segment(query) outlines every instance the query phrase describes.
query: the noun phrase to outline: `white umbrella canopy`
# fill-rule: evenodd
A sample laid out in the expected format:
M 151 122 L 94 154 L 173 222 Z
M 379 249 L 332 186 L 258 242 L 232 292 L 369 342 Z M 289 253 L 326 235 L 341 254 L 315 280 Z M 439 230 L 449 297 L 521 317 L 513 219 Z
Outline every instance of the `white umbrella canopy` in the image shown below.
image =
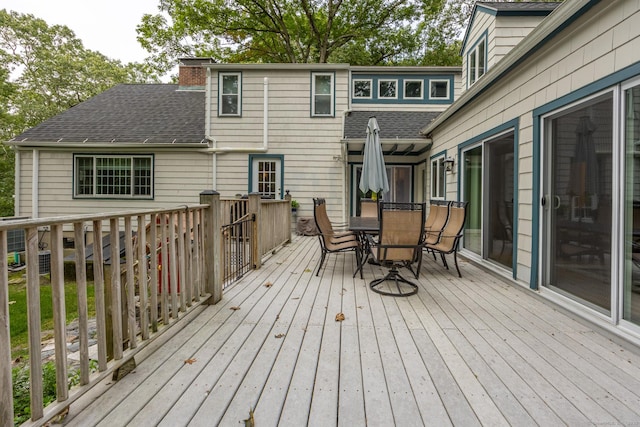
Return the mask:
M 379 133 L 380 129 L 376 118 L 370 116 L 367 127 L 367 135 L 364 149 L 363 166 L 359 186 L 360 190 L 365 194 L 370 190 L 375 193 L 383 192 L 383 194 L 389 192 L 389 187 L 384 158 L 379 138 Z

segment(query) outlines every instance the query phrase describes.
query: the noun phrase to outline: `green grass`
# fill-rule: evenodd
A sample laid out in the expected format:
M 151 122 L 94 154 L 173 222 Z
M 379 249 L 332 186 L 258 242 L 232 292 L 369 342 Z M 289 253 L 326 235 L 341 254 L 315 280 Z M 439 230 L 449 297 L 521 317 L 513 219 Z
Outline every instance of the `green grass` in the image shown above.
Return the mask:
M 28 354 L 28 332 L 26 286 L 26 281 L 24 271 L 9 274 L 9 307 L 10 331 L 12 346 L 12 356 L 14 360 L 19 357 L 25 358 Z M 45 338 L 52 335 L 53 325 L 52 292 L 48 276 L 40 276 L 40 285 L 41 329 Z M 66 319 L 68 323 L 78 317 L 77 306 L 77 287 L 75 282 L 65 282 Z M 94 317 L 95 311 L 93 283 L 89 282 L 87 286 L 87 293 L 89 317 Z

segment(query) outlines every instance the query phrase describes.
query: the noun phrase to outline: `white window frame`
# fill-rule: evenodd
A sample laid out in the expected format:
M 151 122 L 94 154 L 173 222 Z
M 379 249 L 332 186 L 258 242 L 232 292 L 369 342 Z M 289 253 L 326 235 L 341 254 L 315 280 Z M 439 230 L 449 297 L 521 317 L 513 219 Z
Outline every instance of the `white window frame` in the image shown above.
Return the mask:
M 352 94 L 353 98 L 356 99 L 371 99 L 373 94 L 373 80 L 371 79 L 354 79 L 353 81 Z M 369 89 L 369 96 L 362 96 L 357 95 L 355 91 L 357 82 L 363 82 L 368 83 Z
M 430 193 L 431 199 L 446 199 L 446 169 L 444 164 L 445 154 L 444 154 L 433 157 L 431 160 L 431 186 Z M 439 194 L 439 191 L 442 186 L 442 194 Z M 440 187 L 440 180 L 443 180 L 442 185 Z
M 424 98 L 424 81 L 421 79 L 405 79 L 403 82 L 403 95 L 405 99 L 418 100 L 420 100 Z M 407 93 L 406 86 L 407 88 L 407 83 L 419 83 L 420 85 L 420 94 L 417 96 L 408 96 Z
M 469 87 L 473 84 L 486 73 L 488 67 L 487 60 L 487 44 L 486 37 L 482 37 L 469 52 L 468 56 L 468 65 L 467 70 Z
M 434 79 L 429 81 L 429 99 L 432 100 L 449 100 L 450 98 L 450 80 L 446 79 Z M 446 96 L 442 97 L 432 95 L 432 88 L 433 83 L 445 83 L 446 85 Z
M 218 75 L 218 115 L 228 117 L 238 117 L 242 115 L 242 104 L 241 100 L 242 88 L 242 80 L 240 72 L 220 72 Z M 225 105 L 222 98 L 226 96 L 235 96 L 237 104 L 237 113 L 226 113 L 222 111 L 223 105 Z M 237 78 L 237 93 L 224 93 L 224 87 L 223 82 L 224 78 L 229 76 Z
M 104 155 L 82 154 L 73 154 L 73 197 L 77 198 L 100 199 L 98 198 L 119 199 L 153 199 L 154 195 L 154 156 L 150 154 L 130 155 Z M 106 159 L 119 160 L 126 159 L 131 160 L 129 180 L 129 184 L 119 184 L 120 186 L 129 187 L 128 193 L 122 192 L 113 193 L 105 192 L 101 192 L 101 186 L 99 186 L 97 159 Z M 136 159 L 147 159 L 149 162 L 149 184 L 144 187 L 148 187 L 148 191 L 143 194 L 135 194 L 136 186 Z M 80 186 L 79 179 L 85 179 L 82 175 L 78 163 L 80 159 L 90 159 L 92 163 L 91 188 L 90 193 L 82 193 L 78 191 Z
M 312 86 L 311 103 L 311 113 L 312 117 L 335 117 L 334 86 L 335 84 L 334 73 L 322 72 L 312 72 L 311 81 Z M 330 94 L 316 94 L 316 78 L 321 76 L 330 76 Z M 316 97 L 330 97 L 330 113 L 320 113 L 316 112 Z
M 379 79 L 378 82 L 378 99 L 397 99 L 398 97 L 398 80 L 396 79 Z M 395 87 L 395 96 L 382 96 L 381 85 L 384 83 L 392 83 Z

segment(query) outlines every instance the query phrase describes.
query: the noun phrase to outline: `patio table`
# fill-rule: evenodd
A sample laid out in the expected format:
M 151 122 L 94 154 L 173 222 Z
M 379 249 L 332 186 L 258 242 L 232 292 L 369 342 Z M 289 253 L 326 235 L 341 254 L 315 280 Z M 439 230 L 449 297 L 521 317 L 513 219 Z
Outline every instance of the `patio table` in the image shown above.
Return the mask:
M 370 250 L 367 235 L 375 234 L 379 234 L 379 220 L 375 217 L 363 217 L 357 216 L 355 217 L 350 217 L 349 224 L 349 230 L 350 230 L 356 233 L 363 249 L 364 256 L 361 257 L 361 261 L 354 272 L 353 277 L 361 270 L 369 258 Z

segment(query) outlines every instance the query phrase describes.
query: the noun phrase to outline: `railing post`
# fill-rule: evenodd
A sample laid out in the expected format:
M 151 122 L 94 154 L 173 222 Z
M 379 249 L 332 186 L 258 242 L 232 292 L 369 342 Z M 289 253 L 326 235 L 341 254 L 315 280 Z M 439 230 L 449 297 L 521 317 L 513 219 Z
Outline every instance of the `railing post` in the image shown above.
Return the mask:
M 262 231 L 259 226 L 260 222 L 261 206 L 261 197 L 260 193 L 251 193 L 248 197 L 248 213 L 255 215 L 254 221 L 252 225 L 252 231 L 253 235 L 252 238 L 251 257 L 253 261 L 252 269 L 261 269 L 261 256 L 260 252 L 261 244 L 261 235 Z
M 286 229 L 293 233 L 295 228 L 296 224 L 292 224 L 292 221 L 293 213 L 286 215 L 287 220 Z M 291 202 L 292 198 L 289 192 L 289 190 L 286 190 L 286 193 L 284 198 L 287 202 L 287 206 L 291 209 Z M 288 242 L 291 242 L 291 238 L 289 238 Z
M 208 304 L 214 304 L 218 302 L 222 299 L 222 270 L 221 237 L 221 231 L 220 194 L 213 190 L 207 190 L 200 193 L 200 204 L 210 205 L 208 209 L 203 210 L 203 222 L 204 240 L 203 244 L 204 254 L 202 254 L 204 261 L 204 289 L 212 296 L 205 302 Z

